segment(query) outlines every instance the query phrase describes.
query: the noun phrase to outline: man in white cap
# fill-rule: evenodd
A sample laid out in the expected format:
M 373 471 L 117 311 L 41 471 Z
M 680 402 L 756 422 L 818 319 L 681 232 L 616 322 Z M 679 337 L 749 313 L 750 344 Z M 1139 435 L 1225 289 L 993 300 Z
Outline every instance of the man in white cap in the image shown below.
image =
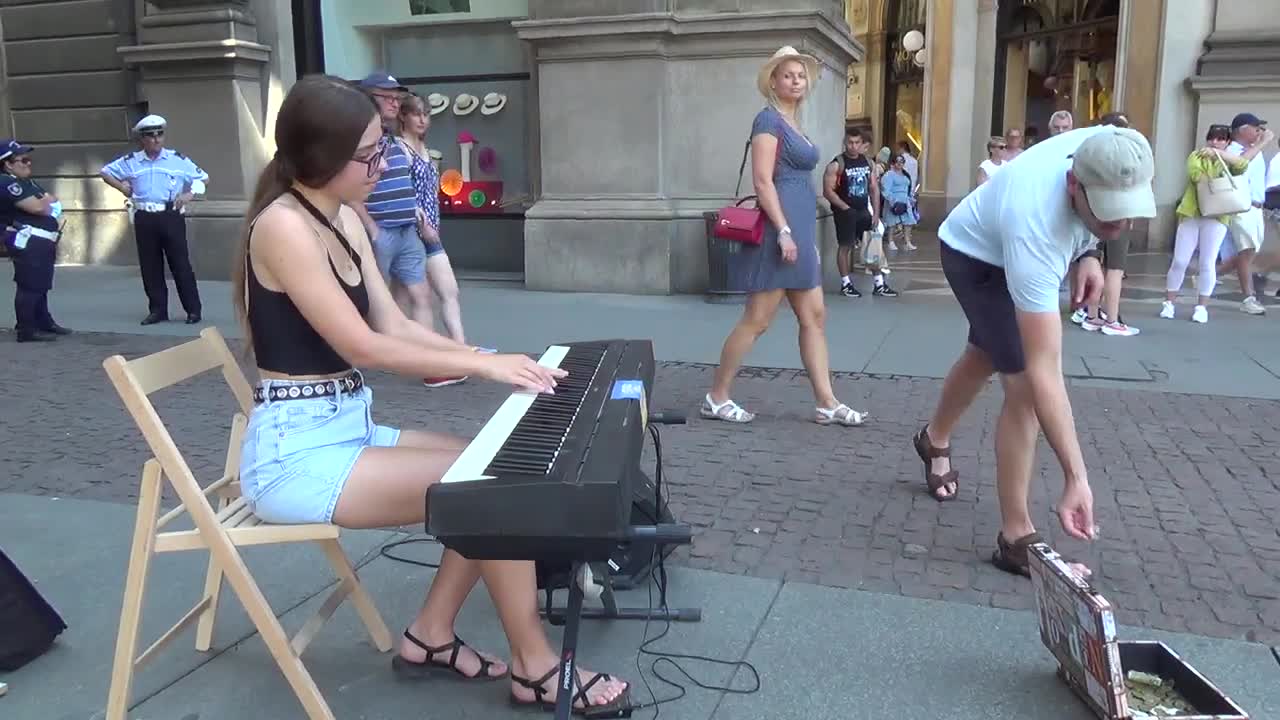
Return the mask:
M 1004 571 L 1027 576 L 1027 546 L 1042 540 L 1031 520 L 1027 500 L 1040 427 L 1062 466 L 1065 486 L 1055 511 L 1069 536 L 1087 540 L 1095 537 L 1091 492 L 1062 372 L 1062 328 L 1058 288 L 1073 267 L 1078 279 L 1073 303 L 1096 303 L 1104 283 L 1097 244 L 1120 236 L 1135 219 L 1156 216 L 1152 179 L 1155 167 L 1147 138 L 1131 128 L 1099 126 L 1068 131 L 1039 142 L 968 196 L 949 215 L 939 229 L 942 268 L 970 324 L 967 345 L 946 378 L 939 403 L 930 421 L 912 439 L 923 464 L 928 491 L 939 501 L 956 498 L 958 473 L 950 464 L 950 440 L 957 423 L 993 374 L 999 375 L 1005 395 L 996 430 L 996 473 L 1002 525 L 991 562 Z
M 168 320 L 168 292 L 164 269 L 167 261 L 188 324 L 195 324 L 201 321 L 202 306 L 189 256 L 186 236 L 185 207 L 196 196 L 204 194 L 209 175 L 183 154 L 165 147 L 166 120 L 158 115 L 147 115 L 134 126 L 141 149 L 118 158 L 105 166 L 101 172 L 102 180 L 128 197 L 139 260 L 139 267 L 148 301 L 148 313 L 141 324 L 148 325 Z

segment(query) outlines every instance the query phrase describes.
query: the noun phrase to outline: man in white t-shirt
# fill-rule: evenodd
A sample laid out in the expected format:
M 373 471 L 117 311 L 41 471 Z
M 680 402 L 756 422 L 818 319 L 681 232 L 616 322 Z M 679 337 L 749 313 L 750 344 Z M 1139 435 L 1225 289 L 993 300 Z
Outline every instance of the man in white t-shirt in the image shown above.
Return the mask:
M 1244 176 L 1249 187 L 1252 207 L 1248 210 L 1230 216 L 1229 229 L 1236 253 L 1230 262 L 1234 264 L 1244 297 L 1240 309 L 1245 313 L 1257 315 L 1265 314 L 1265 310 L 1256 297 L 1253 285 L 1251 265 L 1264 240 L 1265 228 L 1262 210 L 1266 187 L 1266 161 L 1260 151 L 1250 161 Z M 1227 152 L 1240 156 L 1254 146 L 1264 146 L 1276 137 L 1265 128 L 1266 122 L 1251 113 L 1239 113 L 1232 121 L 1231 126 L 1233 142 L 1228 145 Z
M 937 410 L 912 441 L 924 464 L 928 489 L 939 502 L 956 498 L 958 473 L 950 464 L 950 438 L 957 423 L 994 372 L 1000 375 L 1005 397 L 996 432 L 998 488 L 1003 521 L 992 563 L 1009 572 L 1027 576 L 1027 546 L 1041 540 L 1032 523 L 1027 502 L 1038 431 L 1041 426 L 1062 467 L 1066 484 L 1056 509 L 1064 529 L 1073 537 L 1091 540 L 1095 535 L 1091 493 L 1062 372 L 1062 327 L 1058 288 L 1073 265 L 1078 278 L 1075 302 L 1097 303 L 1104 283 L 1097 242 L 1116 238 L 1137 219 L 1156 216 L 1152 183 L 1154 164 L 1149 141 L 1134 129 L 1096 125 L 1066 132 L 1039 142 L 966 197 L 948 216 L 938 231 L 943 271 L 969 322 L 968 344 L 946 379 Z

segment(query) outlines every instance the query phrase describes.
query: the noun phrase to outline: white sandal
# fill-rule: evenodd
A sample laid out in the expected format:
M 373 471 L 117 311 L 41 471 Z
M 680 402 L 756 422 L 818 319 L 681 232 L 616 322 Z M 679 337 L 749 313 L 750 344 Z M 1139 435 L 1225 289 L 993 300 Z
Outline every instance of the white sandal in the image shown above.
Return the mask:
M 755 415 L 738 406 L 732 399 L 717 405 L 707 393 L 700 409 L 701 417 L 736 423 L 748 423 L 754 419 Z
M 845 426 L 862 426 L 869 414 L 854 410 L 842 403 L 833 409 L 816 407 L 817 416 L 814 421 L 821 425 L 828 425 L 837 424 Z

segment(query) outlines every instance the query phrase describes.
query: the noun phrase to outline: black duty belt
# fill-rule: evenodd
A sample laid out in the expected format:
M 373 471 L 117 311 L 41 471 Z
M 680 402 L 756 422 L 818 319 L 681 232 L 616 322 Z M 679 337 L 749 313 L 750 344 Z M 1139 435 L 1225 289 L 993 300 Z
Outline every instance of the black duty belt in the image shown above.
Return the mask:
M 299 399 L 309 399 L 353 392 L 364 386 L 362 374 L 353 373 L 343 377 L 320 381 L 270 381 L 269 388 L 256 387 L 253 392 L 254 401 L 259 404 L 268 400 L 272 402 Z

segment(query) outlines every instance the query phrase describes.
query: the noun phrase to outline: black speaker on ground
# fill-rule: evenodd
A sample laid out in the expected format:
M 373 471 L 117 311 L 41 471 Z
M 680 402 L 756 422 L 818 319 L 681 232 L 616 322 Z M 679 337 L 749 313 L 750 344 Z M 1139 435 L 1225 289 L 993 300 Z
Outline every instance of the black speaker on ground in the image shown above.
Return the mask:
M 33 585 L 1 549 L 0 551 L 0 671 L 13 671 L 22 667 L 46 652 L 52 645 L 56 638 L 67 626 L 59 614 L 40 594 Z
M 623 590 L 643 585 L 648 579 L 655 566 L 659 555 L 664 558 L 674 551 L 674 544 L 661 544 L 658 548 L 658 554 L 654 554 L 654 542 L 633 541 L 616 547 L 608 563 L 610 580 L 614 589 Z M 637 485 L 631 508 L 630 524 L 634 526 L 646 526 L 660 524 L 675 524 L 675 520 L 663 497 L 661 508 L 655 505 L 655 483 L 647 474 L 641 473 L 643 481 Z M 538 562 L 536 566 L 538 590 L 568 588 L 570 568 L 567 564 L 559 564 Z
M 613 587 L 619 591 L 643 585 L 648 579 L 656 563 L 658 556 L 665 558 L 676 548 L 672 544 L 661 544 L 656 555 L 652 542 L 634 541 L 616 548 L 608 564 Z M 663 497 L 661 507 L 655 506 L 655 484 L 647 475 L 642 475 L 644 482 L 638 487 L 632 504 L 631 525 L 638 526 L 677 523 Z

